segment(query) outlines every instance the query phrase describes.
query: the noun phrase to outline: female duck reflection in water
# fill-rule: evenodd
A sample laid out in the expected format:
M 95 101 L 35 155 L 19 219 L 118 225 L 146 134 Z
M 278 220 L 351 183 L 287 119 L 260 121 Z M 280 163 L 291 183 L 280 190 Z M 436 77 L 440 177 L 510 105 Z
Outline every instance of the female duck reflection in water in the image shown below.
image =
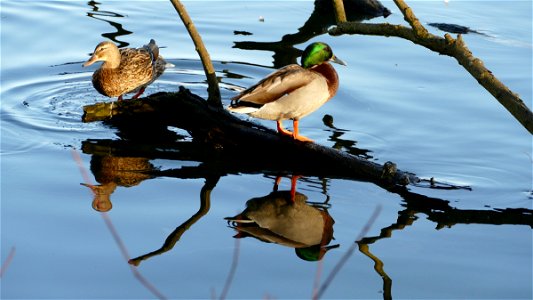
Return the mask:
M 238 232 L 234 237 L 236 238 L 253 237 L 264 242 L 280 244 L 288 247 L 295 248 L 296 255 L 303 260 L 312 261 L 321 260 L 327 251 L 339 245 L 327 246 L 333 238 L 333 228 L 334 220 L 323 206 L 317 205 L 311 205 L 307 203 L 307 196 L 295 191 L 277 191 L 277 183 L 273 192 L 265 196 L 251 199 L 247 201 L 245 210 L 236 216 L 227 218 L 229 225 Z
M 139 157 L 116 157 L 108 155 L 104 156 L 98 155 L 93 155 L 91 159 L 91 165 L 90 169 L 99 185 L 94 185 L 86 183 L 81 184 L 91 189 L 94 195 L 92 206 L 96 211 L 102 212 L 106 212 L 112 209 L 111 195 L 115 190 L 117 186 L 128 187 L 136 186 L 146 179 L 153 178 L 146 173 L 156 168 L 151 164 L 147 158 Z
M 108 97 L 118 97 L 118 101 L 122 100 L 123 95 L 136 92 L 132 99 L 138 98 L 144 91 L 146 87 L 155 81 L 158 77 L 162 75 L 167 65 L 166 61 L 159 54 L 159 48 L 152 38 L 149 43 L 140 48 L 124 48 L 120 49 L 113 43 L 109 41 L 104 41 L 97 45 L 90 59 L 83 64 L 84 67 L 91 65 L 99 60 L 104 62 L 94 73 L 92 77 L 92 83 L 94 87 L 99 93 Z
M 284 67 L 271 74 L 233 98 L 229 110 L 234 112 L 248 114 L 253 117 L 276 121 L 278 132 L 283 135 L 290 136 L 297 140 L 308 142 L 313 141 L 308 138 L 300 135 L 298 128 L 299 120 L 318 109 L 336 94 L 339 84 L 338 76 L 335 69 L 327 62 L 331 61 L 342 65 L 346 64 L 334 55 L 329 45 L 319 42 L 315 42 L 306 47 L 301 58 L 301 65 L 293 64 Z M 293 133 L 282 127 L 282 120 L 293 119 Z

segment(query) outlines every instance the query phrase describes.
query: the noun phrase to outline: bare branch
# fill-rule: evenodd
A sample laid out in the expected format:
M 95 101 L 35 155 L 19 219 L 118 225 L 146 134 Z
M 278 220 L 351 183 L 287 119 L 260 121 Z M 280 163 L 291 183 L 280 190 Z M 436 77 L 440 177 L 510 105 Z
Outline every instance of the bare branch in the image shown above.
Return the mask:
M 208 52 L 193 22 L 182 3 L 178 0 L 170 0 L 180 17 L 189 33 L 202 62 L 207 79 L 208 85 L 208 104 L 215 107 L 222 108 L 222 105 L 219 87 L 217 77 Z
M 415 33 L 415 35 L 419 38 L 423 38 L 428 37 L 429 33 L 424 26 L 420 23 L 418 19 L 414 14 L 409 6 L 402 0 L 394 0 L 395 3 L 398 7 L 404 16 L 404 20 L 408 22 L 413 29 Z
M 238 263 L 239 259 L 240 247 L 240 241 L 239 239 L 235 239 L 235 243 L 233 257 L 230 271 L 228 274 L 224 288 L 221 294 L 219 299 L 221 300 L 226 299 L 226 297 L 234 277 Z
M 450 34 L 446 34 L 444 38 L 428 33 L 426 29 L 421 30 L 423 27 L 413 14 L 410 9 L 404 7 L 405 3 L 399 0 L 394 1 L 399 2 L 405 14 L 406 19 L 414 29 L 399 25 L 385 24 L 373 24 L 350 22 L 342 23 L 328 31 L 332 35 L 353 34 L 374 35 L 387 37 L 392 36 L 398 37 L 409 40 L 416 44 L 423 46 L 435 52 L 455 58 L 461 66 L 462 66 L 490 93 L 533 135 L 533 114 L 523 101 L 518 94 L 514 93 L 493 75 L 491 71 L 485 67 L 482 61 L 474 56 L 468 48 L 460 35 L 455 40 Z

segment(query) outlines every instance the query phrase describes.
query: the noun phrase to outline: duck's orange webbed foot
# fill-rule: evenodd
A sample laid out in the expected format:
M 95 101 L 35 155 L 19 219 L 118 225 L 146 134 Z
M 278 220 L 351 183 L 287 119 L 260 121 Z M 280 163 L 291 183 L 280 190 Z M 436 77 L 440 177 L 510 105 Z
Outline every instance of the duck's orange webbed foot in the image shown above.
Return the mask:
M 275 122 L 277 122 L 277 129 L 278 131 L 281 135 L 293 137 L 293 132 L 290 131 L 285 129 L 282 124 L 282 121 L 280 120 L 279 120 Z
M 308 138 L 304 136 L 299 135 L 295 136 L 297 135 L 293 136 L 294 139 L 302 142 L 314 142 L 313 140 Z
M 299 120 L 294 118 L 293 123 L 294 130 L 293 137 L 296 141 L 297 140 L 304 142 L 313 142 L 313 140 L 308 138 L 304 136 L 299 135 Z
M 279 120 L 277 122 L 277 129 L 280 134 L 285 136 L 289 136 L 296 140 L 303 142 L 313 142 L 313 140 L 299 134 L 298 124 L 298 120 L 293 120 L 294 133 L 288 130 L 287 130 L 283 127 L 282 122 L 283 121 Z

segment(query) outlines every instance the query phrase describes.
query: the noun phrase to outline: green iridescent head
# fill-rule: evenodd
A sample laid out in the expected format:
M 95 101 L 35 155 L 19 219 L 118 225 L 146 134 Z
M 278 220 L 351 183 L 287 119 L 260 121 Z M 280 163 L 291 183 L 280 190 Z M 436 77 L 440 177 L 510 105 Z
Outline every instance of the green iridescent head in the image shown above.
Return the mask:
M 336 248 L 340 247 L 337 243 L 336 245 L 326 246 L 316 245 L 304 248 L 295 248 L 296 255 L 301 259 L 307 261 L 317 261 L 321 260 L 326 253 L 330 250 Z
M 343 61 L 339 59 L 334 55 L 332 50 L 330 46 L 324 43 L 320 42 L 316 42 L 307 46 L 302 55 L 301 60 L 301 64 L 303 68 L 310 68 L 316 65 L 319 65 L 325 62 L 330 61 L 343 65 L 347 65 Z

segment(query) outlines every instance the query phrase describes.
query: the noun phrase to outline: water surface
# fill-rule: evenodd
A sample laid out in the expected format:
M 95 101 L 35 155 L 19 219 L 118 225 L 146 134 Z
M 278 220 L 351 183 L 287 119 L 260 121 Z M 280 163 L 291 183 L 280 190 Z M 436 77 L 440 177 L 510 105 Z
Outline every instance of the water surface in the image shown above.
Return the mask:
M 199 166 L 198 161 L 117 157 L 109 153 L 91 154 L 82 146 L 104 140 L 121 141 L 119 132 L 100 123 L 81 123 L 82 106 L 108 100 L 93 89 L 89 78 L 96 67 L 80 67 L 97 43 L 108 37 L 120 45 L 138 47 L 153 37 L 162 47 L 161 54 L 174 65 L 145 92 L 174 91 L 181 85 L 206 98 L 206 82 L 198 56 L 171 4 L 164 1 L 89 1 L 1 1 L 1 260 L 10 262 L 1 279 L 1 298 L 209 298 L 221 295 L 238 248 L 238 262 L 226 298 L 310 298 L 318 275 L 322 281 L 351 246 L 378 204 L 382 209 L 374 224 L 322 297 L 327 298 L 522 298 L 532 298 L 532 136 L 452 58 L 441 56 L 402 39 L 367 36 L 320 36 L 298 33 L 313 12 L 313 1 L 190 1 L 185 3 L 206 44 L 220 79 L 224 104 L 241 88 L 249 86 L 281 65 L 297 60 L 295 54 L 311 41 L 326 41 L 349 66 L 335 66 L 342 81 L 336 98 L 300 122 L 302 133 L 323 145 L 339 148 L 381 164 L 393 160 L 401 170 L 472 189 L 442 190 L 411 186 L 408 194 L 392 193 L 372 183 L 328 178 L 302 177 L 297 190 L 312 202 L 327 204 L 318 207 L 334 219 L 332 245 L 340 245 L 327 252 L 319 263 L 300 259 L 293 248 L 248 237 L 236 240 L 234 231 L 224 219 L 245 210 L 247 200 L 270 195 L 274 185 L 274 174 L 232 174 L 207 183 L 213 185 L 208 212 L 189 228 L 169 252 L 149 258 L 134 269 L 157 291 L 151 290 L 136 277 L 120 249 L 122 245 L 131 259 L 159 249 L 169 235 L 201 209 L 201 189 L 206 185 L 206 178 L 149 177 L 134 173 L 105 173 L 105 165 L 164 170 Z M 531 107 L 532 89 L 532 3 L 528 1 L 409 1 L 422 23 L 443 22 L 465 25 L 484 34 L 468 34 L 463 37 L 474 54 Z M 92 209 L 93 193 L 80 183 L 99 184 L 110 196 L 112 207 L 105 215 Z M 391 0 L 384 3 L 394 14 L 369 21 L 403 24 L 403 18 Z M 264 49 L 284 39 L 295 43 L 280 53 Z M 333 116 L 335 129 L 321 122 L 325 114 Z M 278 190 L 289 190 L 290 179 L 284 177 Z M 190 141 L 186 132 L 177 130 L 185 143 Z M 375 271 L 373 257 L 384 264 Z M 436 28 L 428 27 L 433 34 L 445 34 Z M 273 122 L 256 121 L 274 129 Z

